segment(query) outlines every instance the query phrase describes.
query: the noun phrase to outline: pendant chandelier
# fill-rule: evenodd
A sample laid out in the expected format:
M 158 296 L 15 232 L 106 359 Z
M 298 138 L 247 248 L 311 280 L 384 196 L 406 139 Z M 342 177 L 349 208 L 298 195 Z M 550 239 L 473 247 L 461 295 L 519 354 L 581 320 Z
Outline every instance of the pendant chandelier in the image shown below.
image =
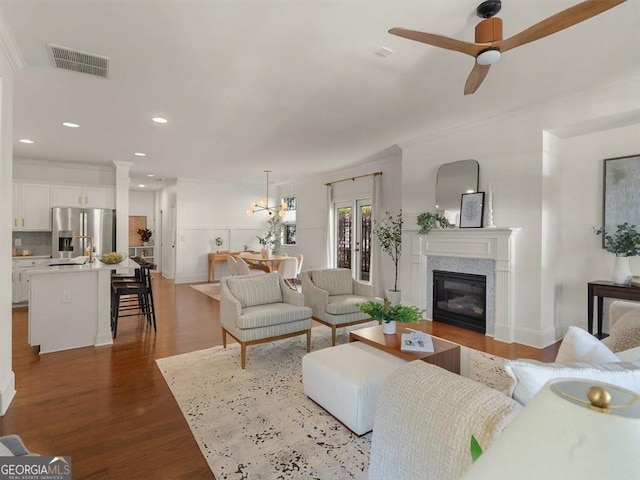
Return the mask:
M 255 212 L 266 211 L 269 218 L 273 218 L 277 210 L 279 217 L 284 217 L 286 213 L 287 203 L 283 202 L 277 206 L 268 207 L 269 193 L 269 174 L 272 172 L 269 170 L 264 170 L 267 176 L 266 191 L 266 196 L 260 199 L 258 203 L 254 202 L 250 202 L 249 209 L 246 210 L 246 216 L 252 216 Z

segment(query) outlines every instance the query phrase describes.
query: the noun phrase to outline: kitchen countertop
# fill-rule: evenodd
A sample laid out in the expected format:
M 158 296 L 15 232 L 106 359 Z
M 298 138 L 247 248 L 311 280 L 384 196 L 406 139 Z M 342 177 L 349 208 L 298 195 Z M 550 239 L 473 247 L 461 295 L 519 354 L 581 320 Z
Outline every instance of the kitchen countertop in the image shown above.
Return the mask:
M 16 256 L 12 256 L 12 259 L 48 259 L 52 257 L 49 255 L 18 255 Z
M 134 269 L 140 266 L 129 257 L 119 264 L 105 264 L 96 259 L 93 263 L 86 263 L 82 265 L 41 266 L 27 271 L 28 274 L 33 275 L 42 274 L 65 273 L 92 272 L 123 269 Z

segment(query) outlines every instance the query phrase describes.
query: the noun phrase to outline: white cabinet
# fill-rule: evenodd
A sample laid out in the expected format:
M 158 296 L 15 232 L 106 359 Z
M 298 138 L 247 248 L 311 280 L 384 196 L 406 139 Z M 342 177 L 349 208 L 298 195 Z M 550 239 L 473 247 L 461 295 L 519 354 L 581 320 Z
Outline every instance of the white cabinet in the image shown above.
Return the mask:
M 26 258 L 22 259 L 13 259 L 12 280 L 12 303 L 20 303 L 27 302 L 29 298 L 30 280 L 30 276 L 27 272 L 30 270 L 47 264 L 51 260 L 48 258 L 41 258 L 35 259 Z
M 50 186 L 46 184 L 41 184 L 18 182 L 13 182 L 13 229 L 20 231 L 51 231 L 51 224 Z
M 51 207 L 108 208 L 113 208 L 113 189 L 110 187 L 88 186 L 56 185 L 52 185 L 51 202 Z

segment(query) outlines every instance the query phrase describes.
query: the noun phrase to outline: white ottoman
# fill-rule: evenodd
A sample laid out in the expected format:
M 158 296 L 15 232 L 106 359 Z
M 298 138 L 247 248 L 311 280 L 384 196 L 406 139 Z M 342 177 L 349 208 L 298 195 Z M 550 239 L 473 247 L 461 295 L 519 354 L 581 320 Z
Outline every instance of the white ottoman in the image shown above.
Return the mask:
M 356 434 L 361 435 L 372 430 L 378 396 L 384 382 L 389 375 L 407 363 L 405 360 L 360 342 L 354 342 L 307 353 L 302 360 L 303 386 L 305 394 L 325 409 Z

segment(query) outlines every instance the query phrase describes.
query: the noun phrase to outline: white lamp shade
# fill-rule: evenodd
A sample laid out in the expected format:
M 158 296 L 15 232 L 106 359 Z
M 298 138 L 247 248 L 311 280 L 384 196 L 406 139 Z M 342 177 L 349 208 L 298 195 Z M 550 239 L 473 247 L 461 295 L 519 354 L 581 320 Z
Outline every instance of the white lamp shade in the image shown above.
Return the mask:
M 495 49 L 489 49 L 491 50 L 486 50 L 478 55 L 476 58 L 477 63 L 480 65 L 492 65 L 496 63 L 500 59 L 501 55 L 500 51 Z
M 621 388 L 595 381 L 562 379 L 549 381 L 536 396 L 463 476 L 463 480 L 517 480 L 618 479 L 638 479 L 640 474 L 640 398 L 637 394 Z M 619 415 L 622 410 L 612 409 L 610 414 L 596 411 L 584 405 L 577 405 L 551 390 L 552 385 L 562 386 L 566 384 L 582 384 L 583 398 L 586 403 L 586 390 L 593 385 L 601 386 L 611 393 L 613 400 L 612 404 L 635 403 L 635 408 L 627 409 L 627 417 Z

